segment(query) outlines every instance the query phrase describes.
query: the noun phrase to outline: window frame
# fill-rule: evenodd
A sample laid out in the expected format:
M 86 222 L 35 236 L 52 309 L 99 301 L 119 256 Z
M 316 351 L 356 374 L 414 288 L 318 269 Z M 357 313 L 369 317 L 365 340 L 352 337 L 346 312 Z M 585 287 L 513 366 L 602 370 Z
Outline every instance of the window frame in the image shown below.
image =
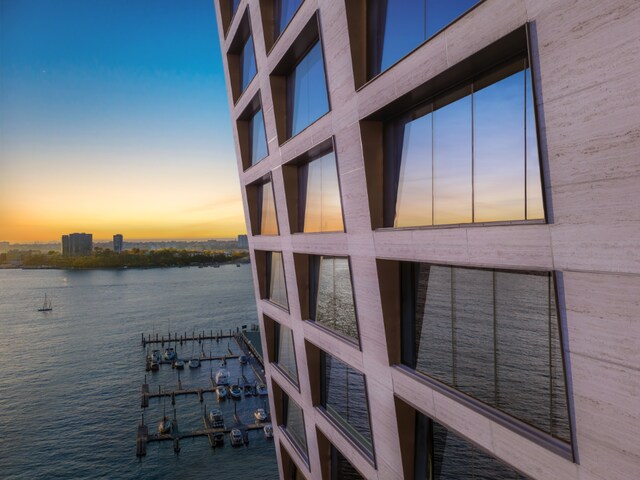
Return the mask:
M 287 326 L 282 324 L 279 322 L 274 320 L 274 354 L 272 363 L 283 375 L 288 380 L 300 391 L 299 382 L 299 372 L 296 349 L 295 348 L 295 340 L 292 329 Z M 294 379 L 286 369 L 281 367 L 281 363 L 279 362 L 280 352 L 280 335 L 282 327 L 287 328 L 291 336 L 291 341 L 293 352 L 293 358 L 296 369 L 296 378 Z
M 282 251 L 274 250 L 269 251 L 265 251 L 265 271 L 266 275 L 265 286 L 265 296 L 263 299 L 272 305 L 288 313 L 290 311 L 288 289 L 285 266 L 284 255 Z M 282 259 L 283 277 L 285 288 L 285 296 L 287 300 L 287 306 L 281 305 L 271 299 L 271 283 L 272 261 L 272 253 L 279 253 Z

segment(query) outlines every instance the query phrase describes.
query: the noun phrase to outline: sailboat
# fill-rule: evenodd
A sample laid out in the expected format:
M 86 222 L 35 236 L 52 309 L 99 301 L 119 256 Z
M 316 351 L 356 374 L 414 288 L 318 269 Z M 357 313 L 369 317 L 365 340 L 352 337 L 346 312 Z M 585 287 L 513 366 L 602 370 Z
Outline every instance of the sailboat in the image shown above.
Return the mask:
M 45 295 L 44 301 L 42 307 L 37 310 L 40 312 L 45 312 L 52 311 L 52 304 L 50 299 L 48 299 L 46 292 Z

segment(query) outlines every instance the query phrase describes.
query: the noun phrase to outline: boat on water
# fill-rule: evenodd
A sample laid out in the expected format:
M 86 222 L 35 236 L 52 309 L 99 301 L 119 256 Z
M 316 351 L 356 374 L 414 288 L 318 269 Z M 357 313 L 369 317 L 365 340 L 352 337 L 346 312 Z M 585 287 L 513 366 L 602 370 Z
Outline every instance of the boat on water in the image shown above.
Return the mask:
M 228 385 L 229 383 L 229 375 L 227 370 L 223 368 L 220 368 L 217 372 L 215 378 L 217 386 L 218 385 Z
M 185 363 L 184 361 L 180 359 L 176 359 L 173 364 L 173 367 L 177 369 L 184 369 L 185 365 Z
M 164 416 L 158 426 L 158 432 L 161 434 L 167 434 L 171 432 L 171 427 L 172 427 L 170 418 L 168 416 Z
M 213 428 L 224 428 L 224 421 L 222 413 L 220 409 L 212 409 L 209 413 L 209 420 Z
M 241 446 L 243 443 L 243 439 L 242 432 L 237 428 L 233 428 L 230 433 L 231 443 L 233 447 Z
M 240 364 L 246 364 L 248 361 L 247 356 L 243 355 L 240 355 L 239 360 Z
M 219 432 L 212 434 L 213 440 L 213 446 L 215 447 L 224 445 L 224 433 L 220 432 Z
M 238 263 L 237 262 L 236 267 L 240 267 L 242 265 Z
M 262 383 L 256 383 L 256 393 L 261 396 L 268 395 L 268 390 L 266 385 Z
M 52 304 L 46 293 L 45 294 L 45 295 L 42 307 L 37 309 L 40 312 L 45 312 L 52 311 Z
M 158 371 L 159 369 L 159 362 L 153 361 L 150 364 L 150 370 L 153 371 Z
M 267 417 L 267 415 L 266 411 L 262 408 L 257 408 L 254 413 L 254 417 L 257 422 L 262 422 L 266 421 Z
M 222 400 L 226 399 L 228 393 L 227 388 L 223 385 L 218 385 L 216 388 L 216 396 L 219 401 Z
M 168 348 L 164 350 L 163 356 L 164 360 L 168 361 L 172 361 L 177 358 L 176 357 L 175 349 L 172 347 L 168 347 Z
M 189 360 L 188 365 L 190 369 L 195 369 L 200 367 L 201 366 L 200 361 L 197 357 L 194 357 Z
M 255 391 L 253 386 L 250 384 L 245 384 L 244 387 L 244 395 L 247 396 L 253 396 Z
M 161 355 L 159 350 L 153 350 L 149 356 L 149 360 L 152 362 L 154 362 L 159 363 L 161 360 Z
M 242 390 L 238 384 L 232 384 L 229 389 L 230 394 L 232 398 L 236 399 L 240 399 L 242 395 Z
M 271 423 L 267 424 L 263 427 L 263 430 L 265 438 L 273 438 L 274 434 L 273 431 L 273 427 Z

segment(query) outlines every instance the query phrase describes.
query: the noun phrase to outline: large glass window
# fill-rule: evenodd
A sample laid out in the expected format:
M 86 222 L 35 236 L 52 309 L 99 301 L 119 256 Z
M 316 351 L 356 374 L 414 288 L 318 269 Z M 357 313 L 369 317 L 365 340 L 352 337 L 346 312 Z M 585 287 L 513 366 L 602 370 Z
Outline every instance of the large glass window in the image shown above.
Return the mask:
M 373 457 L 373 447 L 370 423 L 365 379 L 364 375 L 325 352 L 321 352 L 321 383 L 322 387 L 321 398 L 321 405 L 331 417 L 344 431 L 347 435 L 361 447 L 364 451 Z
M 267 278 L 268 282 L 267 286 L 268 300 L 288 310 L 288 303 L 282 252 L 267 252 Z
M 302 0 L 276 0 L 274 5 L 275 9 L 275 39 L 282 33 L 289 23 L 302 2 Z
M 467 479 L 490 480 L 523 480 L 527 478 L 511 468 L 503 464 L 477 447 L 472 443 L 418 412 L 417 416 L 415 442 L 415 480 L 454 480 Z
M 251 118 L 249 121 L 249 136 L 251 144 L 250 155 L 250 162 L 253 166 L 268 155 L 268 150 L 265 127 L 262 109 L 260 108 Z
M 311 292 L 310 318 L 316 322 L 353 340 L 358 341 L 358 333 L 349 261 L 347 257 L 313 256 L 310 260 L 310 286 Z
M 262 184 L 259 188 L 260 228 L 260 235 L 279 235 L 273 190 L 271 180 Z
M 571 441 L 562 353 L 553 274 L 549 272 L 526 272 L 468 268 L 412 263 L 402 263 L 402 274 L 403 362 L 412 368 L 448 385 L 568 443 Z
M 368 12 L 369 76 L 373 76 L 385 70 L 416 48 L 423 42 L 430 38 L 481 0 L 368 0 Z
M 386 181 L 394 187 L 386 190 L 391 197 L 385 200 L 385 226 L 401 227 L 458 224 L 484 222 L 537 220 L 544 219 L 541 181 L 530 74 L 524 59 L 476 79 L 468 85 L 448 95 L 439 97 L 386 125 Z
M 237 10 L 240 3 L 240 0 L 228 0 L 230 7 L 231 12 L 231 16 L 232 18 L 235 14 Z
M 341 202 L 336 163 L 335 154 L 331 152 L 323 156 L 299 167 L 299 189 L 301 200 L 300 210 L 303 216 L 302 223 L 304 232 L 344 231 Z
M 365 480 L 353 466 L 341 453 L 338 449 L 331 445 L 331 480 Z
M 298 448 L 305 459 L 308 459 L 308 453 L 304 417 L 303 411 L 301 407 L 287 395 L 283 391 L 283 421 L 282 425 L 294 445 Z
M 250 35 L 242 48 L 240 56 L 240 69 L 241 91 L 244 91 L 254 77 L 257 71 L 254 48 L 252 38 Z
M 297 65 L 292 73 L 287 79 L 287 109 L 288 137 L 294 136 L 329 111 L 328 98 L 321 44 L 319 40 L 308 52 Z
M 275 322 L 275 337 L 276 341 L 275 356 L 274 362 L 294 383 L 298 384 L 298 376 L 294 344 L 293 333 L 289 328 L 279 323 Z

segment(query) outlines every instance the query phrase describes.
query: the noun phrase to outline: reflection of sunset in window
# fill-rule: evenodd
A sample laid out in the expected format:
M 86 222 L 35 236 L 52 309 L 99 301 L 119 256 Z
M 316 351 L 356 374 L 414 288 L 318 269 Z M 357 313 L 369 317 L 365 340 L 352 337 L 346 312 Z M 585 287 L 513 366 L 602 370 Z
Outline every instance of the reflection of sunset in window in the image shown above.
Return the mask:
M 279 233 L 277 221 L 273 191 L 271 182 L 267 182 L 260 187 L 261 193 L 261 210 L 260 233 L 262 235 L 278 235 Z
M 304 232 L 344 231 L 338 179 L 336 165 L 335 156 L 332 152 L 300 168 L 305 168 L 307 171 L 305 203 L 304 208 Z

